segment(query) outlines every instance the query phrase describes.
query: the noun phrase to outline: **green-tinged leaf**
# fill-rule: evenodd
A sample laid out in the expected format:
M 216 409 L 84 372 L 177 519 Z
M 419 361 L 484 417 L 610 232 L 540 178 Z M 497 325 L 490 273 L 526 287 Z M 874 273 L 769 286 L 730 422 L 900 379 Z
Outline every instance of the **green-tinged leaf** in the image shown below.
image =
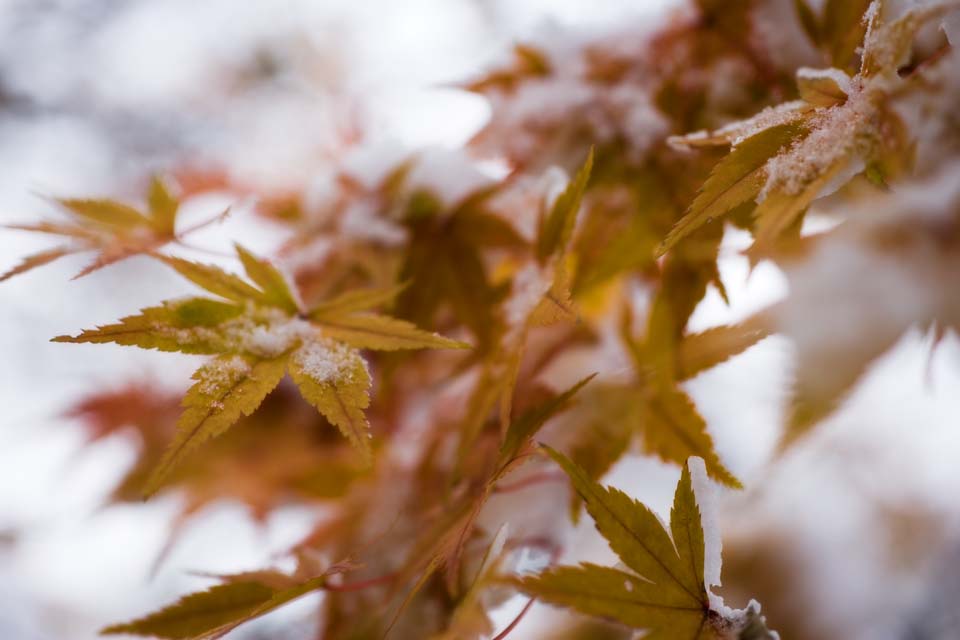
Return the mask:
M 282 273 L 268 261 L 259 258 L 238 244 L 235 247 L 248 277 L 262 289 L 265 302 L 270 305 L 282 308 L 292 313 L 296 312 L 299 306 Z
M 564 409 L 575 394 L 594 378 L 597 374 L 592 374 L 584 378 L 562 393 L 533 408 L 526 411 L 509 425 L 500 452 L 500 459 L 506 463 L 517 455 L 524 443 L 529 441 L 549 419 Z
M 214 327 L 240 315 L 244 312 L 244 308 L 235 304 L 204 298 L 197 297 L 175 300 L 164 303 L 164 307 L 168 309 L 173 315 L 172 323 L 176 328 Z
M 716 452 L 704 420 L 697 411 L 689 397 L 682 391 L 676 388 L 661 387 L 654 391 L 645 406 L 644 419 L 644 442 L 647 449 L 666 461 L 682 464 L 691 456 L 697 456 L 704 459 L 708 473 L 717 481 L 735 488 L 742 488 L 741 483 L 725 468 Z
M 132 622 L 109 626 L 100 632 L 105 635 L 127 634 L 176 640 L 214 640 L 222 637 L 243 623 L 265 614 L 310 592 L 323 588 L 329 576 L 323 575 L 304 580 L 287 579 L 273 584 L 271 580 L 258 581 L 267 572 L 252 572 L 241 576 L 224 576 L 228 581 L 204 591 L 185 596 L 175 603 L 161 610 Z M 293 586 L 280 586 L 292 582 Z
M 686 214 L 671 230 L 658 250 L 658 255 L 663 255 L 678 242 L 701 226 L 729 212 L 739 205 L 756 197 L 766 181 L 765 163 L 782 149 L 804 135 L 806 130 L 801 123 L 791 122 L 766 129 L 745 140 L 734 148 L 713 170 Z
M 202 367 L 192 376 L 197 382 L 188 391 L 183 401 L 184 410 L 177 423 L 177 431 L 173 441 L 145 487 L 145 495 L 152 495 L 175 466 L 186 456 L 204 442 L 224 432 L 243 415 L 250 415 L 258 408 L 267 394 L 277 386 L 285 372 L 287 355 L 267 360 L 254 360 L 237 356 L 220 356 Z
M 567 246 L 572 235 L 582 198 L 591 174 L 594 156 L 593 148 L 591 149 L 586 160 L 581 168 L 562 194 L 557 199 L 548 215 L 541 222 L 537 240 L 537 257 L 540 262 L 545 262 L 548 257 L 563 249 Z
M 731 325 L 723 325 L 685 336 L 677 347 L 677 379 L 682 381 L 693 377 L 745 351 L 769 335 L 770 330 L 759 316 L 742 323 Z
M 247 283 L 243 279 L 216 266 L 194 262 L 179 258 L 166 256 L 156 256 L 170 266 L 187 279 L 209 292 L 237 302 L 262 301 L 263 297 L 262 293 Z
M 217 330 L 216 326 L 241 314 L 243 309 L 233 304 L 202 298 L 190 298 L 166 302 L 162 306 L 145 308 L 139 314 L 121 318 L 116 324 L 104 325 L 91 330 L 86 330 L 76 337 L 62 335 L 51 340 L 55 342 L 82 343 L 112 343 L 129 346 L 192 354 L 218 354 L 228 350 L 227 337 Z
M 625 564 L 644 578 L 657 586 L 657 591 L 662 597 L 694 607 L 701 606 L 706 596 L 701 587 L 703 576 L 692 573 L 690 565 L 682 563 L 668 534 L 658 517 L 648 508 L 617 489 L 605 487 L 590 479 L 585 472 L 560 453 L 544 445 L 545 450 L 569 476 L 575 489 L 582 499 L 598 530 Z
M 670 518 L 671 536 L 682 565 L 690 568 L 690 574 L 699 577 L 698 587 L 702 593 L 706 593 L 707 587 L 704 578 L 705 552 L 705 542 L 701 519 L 701 514 L 694 491 L 688 460 L 682 466 L 681 477 L 676 488 Z
M 0 276 L 0 282 L 4 281 L 12 277 L 29 271 L 35 268 L 52 262 L 64 256 L 75 252 L 77 250 L 67 247 L 59 247 L 31 255 L 25 258 L 19 263 L 1 275 Z
M 420 349 L 427 348 L 454 349 L 469 348 L 470 344 L 449 339 L 434 333 L 421 330 L 409 322 L 390 317 L 372 313 L 358 313 L 346 315 L 315 314 L 313 319 L 321 328 L 324 335 L 359 348 L 382 350 Z
M 351 290 L 315 306 L 309 313 L 310 317 L 332 317 L 360 311 L 367 311 L 391 303 L 410 283 L 402 283 L 393 287 L 381 288 L 371 288 Z
M 102 225 L 128 229 L 140 226 L 150 226 L 150 221 L 136 209 L 128 205 L 108 199 L 80 199 L 67 198 L 56 200 L 65 208 L 83 218 Z
M 289 372 L 304 398 L 318 409 L 330 423 L 337 427 L 348 440 L 360 453 L 365 463 L 369 463 L 372 458 L 370 426 L 363 411 L 369 406 L 371 380 L 365 362 L 357 352 L 344 345 L 328 340 L 304 345 L 294 353 L 289 362 Z
M 587 563 L 576 567 L 560 567 L 514 582 L 518 589 L 549 603 L 571 608 L 585 614 L 615 620 L 631 627 L 648 630 L 643 639 L 676 640 L 706 640 L 718 637 L 708 623 L 709 608 L 704 603 L 662 588 L 626 572 Z
M 151 181 L 147 197 L 148 208 L 154 229 L 159 233 L 173 237 L 175 233 L 176 218 L 180 202 L 171 192 L 167 185 L 161 177 L 155 175 Z

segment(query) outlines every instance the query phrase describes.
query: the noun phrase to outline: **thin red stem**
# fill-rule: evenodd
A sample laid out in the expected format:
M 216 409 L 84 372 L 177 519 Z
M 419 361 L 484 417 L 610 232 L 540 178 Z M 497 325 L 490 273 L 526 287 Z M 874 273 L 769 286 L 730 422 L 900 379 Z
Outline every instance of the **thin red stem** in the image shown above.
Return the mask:
M 504 640 L 509 635 L 525 616 L 535 601 L 535 598 L 531 598 L 520 612 L 503 631 L 493 638 L 493 640 Z
M 508 493 L 526 488 L 543 482 L 556 481 L 563 481 L 567 478 L 564 473 L 553 471 L 546 471 L 532 474 L 513 483 L 503 484 L 498 484 L 494 489 L 494 493 Z

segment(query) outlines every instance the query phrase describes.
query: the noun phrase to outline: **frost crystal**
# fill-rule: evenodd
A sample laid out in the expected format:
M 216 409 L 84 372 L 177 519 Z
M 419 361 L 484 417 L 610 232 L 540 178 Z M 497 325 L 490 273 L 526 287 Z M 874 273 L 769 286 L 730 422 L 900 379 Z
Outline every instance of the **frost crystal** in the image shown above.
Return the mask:
M 296 362 L 308 376 L 318 383 L 326 383 L 349 382 L 353 380 L 354 372 L 358 366 L 366 369 L 366 362 L 356 352 L 346 345 L 330 340 L 319 339 L 304 343 L 295 353 L 294 358 Z
M 805 101 L 796 100 L 765 108 L 754 116 L 746 120 L 728 125 L 718 130 L 717 134 L 731 137 L 731 145 L 735 146 L 763 130 L 796 120 L 804 114 L 809 106 Z
M 220 359 L 212 361 L 203 366 L 198 373 L 199 389 L 200 393 L 207 395 L 218 395 L 220 391 L 233 385 L 250 372 L 250 364 L 240 356 L 235 356 L 227 359 Z
M 845 158 L 861 158 L 868 155 L 880 137 L 875 124 L 876 107 L 871 95 L 867 92 L 854 88 L 848 99 L 844 104 L 822 109 L 808 121 L 812 129 L 809 135 L 775 157 L 766 165 L 767 181 L 758 198 L 759 202 L 775 191 L 782 191 L 788 194 L 797 194 L 816 178 Z
M 814 80 L 824 78 L 833 80 L 844 93 L 848 94 L 852 91 L 851 79 L 846 73 L 839 69 L 833 68 L 817 68 L 803 67 L 797 70 L 797 79 L 803 79 Z

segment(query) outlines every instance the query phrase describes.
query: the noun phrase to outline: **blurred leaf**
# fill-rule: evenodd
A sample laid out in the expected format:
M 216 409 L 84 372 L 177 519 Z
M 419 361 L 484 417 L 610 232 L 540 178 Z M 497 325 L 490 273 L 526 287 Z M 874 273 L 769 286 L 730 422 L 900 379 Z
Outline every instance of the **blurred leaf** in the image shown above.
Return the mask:
M 572 236 L 584 191 L 590 178 L 595 153 L 591 149 L 585 162 L 565 190 L 556 200 L 549 214 L 541 219 L 537 240 L 537 258 L 542 264 L 551 255 L 567 247 Z
M 268 584 L 276 581 L 276 576 L 287 577 L 276 572 L 268 581 L 264 572 L 246 574 L 238 577 L 224 576 L 225 582 L 207 590 L 185 596 L 175 603 L 155 613 L 131 622 L 109 626 L 100 632 L 105 635 L 127 634 L 176 640 L 214 640 L 222 637 L 243 623 L 263 615 L 310 592 L 324 588 L 330 574 L 342 571 L 335 567 L 328 573 L 307 579 L 287 579 L 288 587 Z

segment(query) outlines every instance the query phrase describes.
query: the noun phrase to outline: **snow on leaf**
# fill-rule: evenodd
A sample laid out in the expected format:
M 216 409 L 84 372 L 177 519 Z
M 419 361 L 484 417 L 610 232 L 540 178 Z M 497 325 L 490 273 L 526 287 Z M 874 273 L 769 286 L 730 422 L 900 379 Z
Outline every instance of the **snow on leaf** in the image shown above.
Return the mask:
M 546 601 L 571 607 L 587 614 L 612 618 L 633 627 L 647 629 L 656 634 L 672 631 L 670 637 L 687 640 L 714 637 L 700 634 L 707 626 L 710 602 L 703 580 L 704 546 L 698 511 L 685 465 L 675 500 L 673 534 L 683 534 L 673 539 L 656 514 L 621 491 L 598 484 L 560 453 L 544 446 L 546 451 L 566 472 L 583 501 L 598 530 L 621 560 L 634 574 L 590 564 L 549 570 L 537 576 L 516 581 L 521 590 Z
M 777 191 L 767 195 L 754 211 L 756 226 L 754 234 L 754 244 L 750 251 L 754 260 L 772 247 L 776 239 L 792 226 L 835 176 L 843 169 L 847 162 L 846 158 L 840 158 L 834 164 L 818 174 L 797 193 L 788 191 Z
M 801 98 L 807 102 L 817 107 L 830 107 L 845 102 L 851 90 L 851 79 L 847 74 L 838 69 L 812 69 L 804 67 L 797 71 L 797 85 Z
M 160 257 L 184 276 L 212 292 L 242 304 L 202 298 L 174 300 L 121 319 L 118 323 L 82 332 L 78 337 L 60 336 L 53 341 L 80 343 L 114 343 L 168 351 L 219 356 L 194 374 L 197 383 L 188 391 L 174 444 L 149 483 L 149 493 L 153 493 L 164 476 L 188 452 L 202 442 L 225 431 L 243 415 L 249 415 L 281 379 L 287 366 L 305 398 L 342 432 L 360 452 L 366 462 L 370 461 L 369 425 L 363 411 L 369 404 L 370 375 L 358 348 L 382 350 L 437 348 L 465 348 L 469 345 L 418 329 L 410 322 L 372 313 L 351 311 L 387 300 L 396 291 L 347 293 L 328 304 L 317 307 L 309 318 L 297 312 L 296 299 L 280 272 L 240 247 L 236 248 L 251 278 L 264 288 L 261 292 L 239 277 L 212 266 L 168 257 Z M 248 371 L 243 371 L 243 363 L 251 363 Z
M 675 492 L 669 530 L 649 508 L 616 489 L 602 486 L 589 478 L 585 472 L 561 454 L 545 446 L 544 450 L 563 468 L 583 501 L 597 529 L 630 572 L 589 563 L 551 568 L 535 576 L 509 580 L 521 591 L 549 603 L 572 608 L 582 613 L 611 619 L 647 632 L 643 637 L 661 640 L 716 640 L 737 636 L 743 623 L 741 611 L 730 611 L 709 589 L 711 580 L 720 576 L 706 576 L 707 539 L 716 537 L 716 531 L 705 532 L 698 501 L 705 498 L 694 490 L 693 473 L 703 471 L 696 457 L 685 463 Z M 764 627 L 762 638 L 775 638 Z
M 874 1 L 865 17 L 867 28 L 864 38 L 860 75 L 866 78 L 877 76 L 895 77 L 898 70 L 908 61 L 913 41 L 919 29 L 932 20 L 942 17 L 950 11 L 960 9 L 960 5 L 956 1 L 938 2 L 912 8 L 899 18 L 889 23 L 884 23 L 883 4 L 878 0 Z
M 177 423 L 177 431 L 172 443 L 146 485 L 145 492 L 147 496 L 154 494 L 168 474 L 187 455 L 205 441 L 223 433 L 243 415 L 250 415 L 257 409 L 268 393 L 274 389 L 283 377 L 286 365 L 286 356 L 267 360 L 250 360 L 237 356 L 220 356 L 197 370 L 192 378 L 197 381 L 188 391 L 183 401 L 184 410 Z
M 192 354 L 216 354 L 227 350 L 225 333 L 217 330 L 217 326 L 234 318 L 243 312 L 242 308 L 231 304 L 203 298 L 189 298 L 165 302 L 162 306 L 144 308 L 139 314 L 121 318 L 118 323 L 100 326 L 95 329 L 83 331 L 80 335 L 73 337 L 65 335 L 52 338 L 53 342 L 86 343 L 114 343 L 122 345 Z
M 288 363 L 289 372 L 304 398 L 317 408 L 333 425 L 337 427 L 359 452 L 366 463 L 371 462 L 370 427 L 363 410 L 369 406 L 371 379 L 364 360 L 356 351 L 345 345 L 330 340 L 308 342 L 294 352 Z
M 718 146 L 735 146 L 767 129 L 796 122 L 803 119 L 812 109 L 811 105 L 803 100 L 795 100 L 766 108 L 751 118 L 731 123 L 713 131 L 699 131 L 681 136 L 671 136 L 667 143 L 680 150 Z
M 788 123 L 765 129 L 736 146 L 713 170 L 686 214 L 671 230 L 658 250 L 658 255 L 663 255 L 678 242 L 701 226 L 729 212 L 739 205 L 756 197 L 763 187 L 767 177 L 765 166 L 768 160 L 805 133 L 804 128 L 800 124 Z

